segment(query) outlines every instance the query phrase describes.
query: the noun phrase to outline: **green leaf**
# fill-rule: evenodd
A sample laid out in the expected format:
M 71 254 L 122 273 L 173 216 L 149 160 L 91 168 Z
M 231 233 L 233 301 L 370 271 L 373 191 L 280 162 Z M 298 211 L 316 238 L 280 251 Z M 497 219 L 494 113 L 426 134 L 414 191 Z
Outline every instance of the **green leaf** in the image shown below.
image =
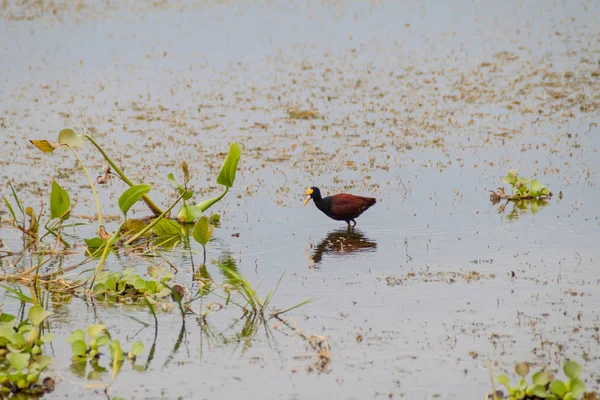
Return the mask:
M 509 172 L 506 177 L 504 177 L 503 176 L 502 181 L 513 186 L 516 184 L 517 180 L 517 176 Z
M 55 336 L 53 333 L 48 333 L 44 335 L 39 339 L 43 342 L 41 343 L 49 343 L 54 340 Z
M 21 371 L 27 367 L 29 363 L 30 357 L 30 353 L 10 353 L 5 357 L 10 363 L 11 366 L 14 370 Z
M 141 278 L 140 278 L 136 280 L 133 285 L 135 289 L 139 291 L 140 292 L 145 292 L 146 286 L 146 281 Z
M 144 344 L 140 341 L 133 343 L 131 353 L 132 353 L 136 356 L 138 356 L 142 354 L 144 350 Z
M 105 331 L 105 326 L 101 324 L 95 324 L 93 325 L 89 325 L 88 328 L 88 333 L 89 335 L 92 339 L 96 339 L 99 335 Z
M 574 397 L 573 393 L 569 392 L 564 395 L 563 400 L 575 400 L 575 395 Z
M 217 183 L 226 187 L 231 188 L 233 185 L 235 179 L 237 168 L 238 163 L 241 155 L 241 149 L 239 145 L 235 142 L 231 144 L 229 152 L 227 157 L 217 178 Z
M 570 387 L 570 393 L 572 394 L 574 398 L 577 398 L 585 393 L 585 384 L 580 379 L 576 378 L 571 380 L 569 387 Z
M 549 379 L 548 374 L 543 371 L 539 371 L 535 373 L 534 374 L 532 378 L 534 385 L 536 385 L 545 386 L 549 381 Z
M 73 356 L 78 357 L 82 357 L 86 355 L 87 353 L 87 346 L 84 340 L 77 340 L 71 343 L 72 352 Z
M 536 385 L 533 387 L 532 394 L 540 398 L 545 398 L 548 396 L 547 391 L 545 386 L 541 385 Z
M 177 218 L 180 222 L 181 221 L 188 223 L 193 222 L 198 216 L 202 215 L 203 209 L 199 206 L 203 203 L 196 205 L 188 205 L 182 206 L 178 213 Z
M 194 226 L 193 235 L 194 239 L 203 246 L 206 246 L 212 235 L 214 228 L 214 226 L 210 224 L 208 219 L 206 216 L 202 216 L 196 223 Z
M 116 355 L 116 357 L 117 361 L 121 361 L 125 359 L 123 351 L 118 340 L 114 340 L 109 344 L 110 353 L 114 360 Z
M 150 265 L 152 266 L 148 266 L 147 271 L 148 275 L 151 277 L 156 279 L 157 278 L 164 272 L 164 268 L 158 266 L 154 266 Z
M 110 343 L 110 339 L 108 336 L 104 335 L 102 336 L 101 336 L 96 339 L 96 346 L 99 348 L 107 345 Z
M 530 183 L 530 187 L 532 195 L 535 196 L 544 188 L 546 187 L 538 181 L 534 179 Z
M 52 142 L 45 140 L 30 140 L 30 142 L 40 150 L 43 152 L 47 153 L 51 153 L 52 152 L 60 146 L 58 143 Z
M 53 357 L 45 355 L 43 355 L 36 358 L 36 362 L 38 365 L 38 371 L 40 371 L 44 369 L 50 365 L 53 361 Z
M 551 393 L 555 394 L 560 398 L 562 398 L 564 394 L 565 394 L 567 390 L 565 385 L 561 380 L 555 379 L 550 384 L 549 388 L 551 392 Z
M 43 307 L 39 306 L 34 306 L 29 309 L 29 316 L 28 318 L 31 323 L 36 326 L 42 323 L 48 316 L 52 315 L 52 312 L 50 312 L 46 311 Z
M 189 190 L 186 191 L 184 187 L 177 183 L 174 177 L 173 173 L 169 173 L 168 176 L 168 180 L 177 188 L 180 195 L 184 194 L 183 199 L 185 201 L 189 200 L 193 195 L 193 192 Z
M 157 289 L 157 284 L 155 281 L 151 280 L 149 281 L 145 281 L 145 283 L 144 292 L 148 294 L 152 294 L 156 293 Z
M 573 361 L 570 361 L 565 363 L 563 368 L 564 370 L 565 375 L 571 379 L 576 379 L 578 378 L 582 371 L 582 366 L 577 363 Z
M 156 235 L 160 237 L 177 236 L 182 236 L 183 232 L 181 225 L 174 221 L 166 219 L 162 219 L 154 225 L 152 229 Z
M 129 188 L 121 195 L 118 201 L 119 206 L 125 217 L 131 207 L 141 199 L 151 188 L 151 186 L 146 184 L 140 184 Z
M 55 180 L 53 180 L 50 198 L 50 219 L 65 217 L 64 219 L 68 218 L 67 214 L 70 208 L 70 198 L 68 193 L 63 189 L 60 186 Z
M 84 139 L 83 135 L 78 135 L 71 129 L 64 129 L 59 132 L 58 140 L 59 144 L 64 144 L 69 146 L 73 148 L 82 147 L 84 143 Z
M 85 242 L 88 248 L 88 249 L 93 250 L 100 248 L 101 248 L 107 243 L 98 237 L 88 239 L 84 239 Z
M 501 375 L 497 377 L 496 378 L 496 382 L 508 388 L 510 386 L 510 382 L 508 377 L 505 375 Z
M 85 332 L 81 329 L 77 329 L 71 334 L 68 340 L 68 342 L 72 344 L 73 343 L 76 341 L 84 341 L 84 345 L 85 343 Z
M 8 199 L 4 195 L 2 196 L 6 206 L 8 209 L 12 217 L 15 222 L 17 221 L 17 218 L 14 210 Z

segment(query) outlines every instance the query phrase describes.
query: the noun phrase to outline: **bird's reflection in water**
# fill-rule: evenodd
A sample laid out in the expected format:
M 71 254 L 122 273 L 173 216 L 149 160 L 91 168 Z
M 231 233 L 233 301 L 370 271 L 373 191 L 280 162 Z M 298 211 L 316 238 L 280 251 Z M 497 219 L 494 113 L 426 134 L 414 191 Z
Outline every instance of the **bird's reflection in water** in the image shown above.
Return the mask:
M 353 229 L 349 230 L 344 228 L 330 232 L 324 239 L 322 239 L 314 249 L 312 256 L 312 261 L 316 264 L 320 262 L 325 254 L 341 255 L 355 253 L 375 251 L 377 244 L 367 238 L 357 229 Z

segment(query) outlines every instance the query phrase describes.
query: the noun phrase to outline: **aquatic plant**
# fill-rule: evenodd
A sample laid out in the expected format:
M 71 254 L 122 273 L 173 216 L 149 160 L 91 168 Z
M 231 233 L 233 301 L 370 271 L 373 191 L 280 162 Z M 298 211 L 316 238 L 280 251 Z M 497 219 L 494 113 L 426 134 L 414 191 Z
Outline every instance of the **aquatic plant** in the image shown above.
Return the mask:
M 501 375 L 496 377 L 496 382 L 506 387 L 508 393 L 505 397 L 502 392 L 498 391 L 492 396 L 493 400 L 506 399 L 511 400 L 534 399 L 563 400 L 574 400 L 581 399 L 585 393 L 585 383 L 579 378 L 582 371 L 582 366 L 573 361 L 567 361 L 562 368 L 567 378 L 565 381 L 555 378 L 553 373 L 545 370 L 539 370 L 532 375 L 531 384 L 527 383 L 526 378 L 529 373 L 529 364 L 524 362 L 515 365 L 515 371 L 521 377 L 517 385 L 512 386 L 509 379 L 506 375 Z
M 491 191 L 490 198 L 492 202 L 496 203 L 503 199 L 516 201 L 521 200 L 535 200 L 548 199 L 552 197 L 551 190 L 537 180 L 518 176 L 518 170 L 510 170 L 506 176 L 502 178 L 502 182 L 509 184 L 512 188 L 512 193 L 508 195 L 503 187 L 499 188 L 495 191 Z
M 31 395 L 40 395 L 54 390 L 54 380 L 48 377 L 43 380 L 42 384 L 39 383 L 40 376 L 43 372 L 52 362 L 54 358 L 42 354 L 42 346 L 49 343 L 54 339 L 54 335 L 50 333 L 40 335 L 40 327 L 45 319 L 52 314 L 39 306 L 32 306 L 28 313 L 28 319 L 19 323 L 13 315 L 5 313 L 0 314 L 0 396 L 3 397 L 20 393 Z
M 151 279 L 144 279 L 131 268 L 127 268 L 119 272 L 102 272 L 97 276 L 95 285 L 92 290 L 93 294 L 96 298 L 111 299 L 118 301 L 137 301 L 147 296 L 155 300 L 165 298 L 171 294 L 171 290 L 166 284 L 173 278 L 174 274 L 170 272 L 166 272 L 164 268 L 159 266 L 149 266 L 146 270 Z
M 98 360 L 101 355 L 100 349 L 103 347 L 108 347 L 108 353 L 111 358 L 111 365 L 113 370 L 112 379 L 114 380 L 120 369 L 124 360 L 128 359 L 135 363 L 136 358 L 142 354 L 144 350 L 144 346 L 141 340 L 132 344 L 131 351 L 124 351 L 121 346 L 119 340 L 113 340 L 109 332 L 103 324 L 95 324 L 87 326 L 87 342 L 86 339 L 86 332 L 82 329 L 74 330 L 68 340 L 71 345 L 73 362 L 72 369 L 76 371 L 78 376 L 85 376 L 85 371 L 86 361 L 89 360 L 95 373 L 103 372 L 105 369 L 98 364 Z

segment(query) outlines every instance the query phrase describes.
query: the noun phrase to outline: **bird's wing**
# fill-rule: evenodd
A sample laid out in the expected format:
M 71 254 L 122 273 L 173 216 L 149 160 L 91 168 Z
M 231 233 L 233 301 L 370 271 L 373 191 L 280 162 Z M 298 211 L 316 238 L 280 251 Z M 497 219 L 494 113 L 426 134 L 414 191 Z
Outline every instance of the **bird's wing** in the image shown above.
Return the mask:
M 334 210 L 336 214 L 341 215 L 346 215 L 350 216 L 358 214 L 362 212 L 368 208 L 375 203 L 375 199 L 368 198 L 346 194 L 340 194 L 332 197 L 332 210 Z

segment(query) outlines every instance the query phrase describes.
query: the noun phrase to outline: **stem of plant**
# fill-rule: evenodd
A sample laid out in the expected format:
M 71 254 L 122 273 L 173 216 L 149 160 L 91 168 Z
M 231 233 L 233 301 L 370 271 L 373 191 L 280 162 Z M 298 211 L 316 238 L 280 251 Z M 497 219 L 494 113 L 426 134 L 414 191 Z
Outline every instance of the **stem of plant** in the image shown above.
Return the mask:
M 120 232 L 124 223 L 121 223 L 117 230 L 109 239 L 104 246 L 105 246 L 97 267 L 96 267 L 92 281 L 90 285 L 90 290 L 92 290 L 94 285 L 97 274 L 102 270 L 103 264 L 108 254 L 109 250 L 117 240 L 119 237 Z
M 133 236 L 124 243 L 124 245 L 128 245 L 140 237 L 147 232 L 170 212 L 174 207 L 183 197 L 186 194 L 184 193 L 179 196 L 173 204 L 159 215 L 149 224 L 143 229 L 135 235 Z
M 110 158 L 96 142 L 89 136 L 85 134 L 85 138 L 92 143 L 102 155 L 111 167 L 125 183 L 132 187 L 136 185 L 124 174 L 124 173 Z M 162 214 L 162 210 L 145 194 L 142 198 L 144 201 L 154 214 L 156 216 Z
M 98 218 L 100 227 L 104 227 L 104 223 L 103 219 L 99 199 L 95 187 L 88 170 L 76 151 L 70 146 L 66 145 L 76 157 L 81 165 L 88 179 L 88 181 L 92 190 L 97 208 Z

